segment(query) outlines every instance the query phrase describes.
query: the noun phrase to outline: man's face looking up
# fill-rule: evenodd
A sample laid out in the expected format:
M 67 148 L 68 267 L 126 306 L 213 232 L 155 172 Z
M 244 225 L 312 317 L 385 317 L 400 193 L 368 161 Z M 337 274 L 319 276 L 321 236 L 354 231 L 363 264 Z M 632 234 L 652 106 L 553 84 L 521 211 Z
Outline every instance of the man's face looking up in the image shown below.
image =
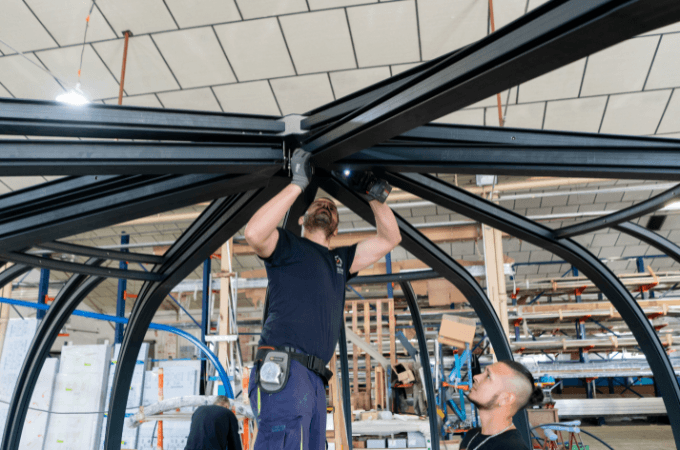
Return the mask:
M 314 201 L 310 206 L 305 214 L 303 224 L 305 228 L 309 230 L 316 229 L 323 229 L 328 239 L 334 234 L 337 229 L 339 221 L 338 212 L 334 203 L 327 199 L 320 198 Z

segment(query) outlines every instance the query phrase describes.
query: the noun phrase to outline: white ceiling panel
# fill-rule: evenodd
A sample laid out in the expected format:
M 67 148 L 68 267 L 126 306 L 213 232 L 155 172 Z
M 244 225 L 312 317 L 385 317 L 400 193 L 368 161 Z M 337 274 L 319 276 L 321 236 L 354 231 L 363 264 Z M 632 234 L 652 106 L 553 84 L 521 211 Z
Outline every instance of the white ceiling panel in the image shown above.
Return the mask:
M 239 8 L 244 19 L 248 19 L 275 16 L 285 14 L 308 11 L 307 5 L 305 0 L 236 0 Z
M 653 91 L 639 93 L 611 96 L 606 111 L 601 131 L 603 133 L 637 135 L 645 135 L 654 133 L 658 125 L 669 98 L 671 91 Z
M 287 45 L 291 53 L 298 74 L 303 74 L 355 68 L 356 63 L 346 15 L 344 9 L 337 9 L 312 13 L 283 16 L 280 19 Z
M 61 46 L 77 44 L 83 42 L 87 17 L 92 5 L 92 0 L 62 0 L 58 1 L 48 0 L 26 0 L 26 2 L 55 39 Z M 113 31 L 96 6 L 91 13 L 87 33 L 87 42 L 111 39 L 116 37 Z
M 11 189 L 6 186 L 5 184 L 0 182 L 0 195 L 3 194 L 5 194 L 11 192 Z
M 244 81 L 289 76 L 295 74 L 293 66 L 277 20 L 275 18 L 259 20 L 215 26 L 215 29 L 224 48 L 239 81 Z
M 407 64 L 395 65 L 391 66 L 390 65 L 391 69 L 392 76 L 396 75 L 412 68 L 417 66 L 421 64 L 422 63 L 409 63 Z
M 417 27 L 415 5 L 414 1 L 400 1 L 348 8 L 347 10 L 353 39 L 358 61 L 360 67 L 415 62 L 420 60 L 420 56 Z
M 146 94 L 145 95 L 127 96 L 123 97 L 122 104 L 124 106 L 153 107 L 158 108 L 162 108 L 163 106 L 159 101 L 155 94 Z M 114 105 L 118 105 L 118 100 L 119 99 L 115 98 L 104 100 L 104 104 Z
M 201 88 L 197 89 L 183 90 L 171 92 L 160 93 L 157 95 L 165 108 L 220 112 L 222 111 L 218 102 L 210 88 Z
M 281 114 L 276 103 L 271 87 L 267 81 L 254 81 L 256 82 L 240 83 L 214 87 L 213 89 L 224 111 L 230 113 L 256 114 L 273 115 L 277 116 Z
M 658 34 L 667 33 L 672 33 L 680 31 L 680 22 L 676 22 L 678 23 L 673 24 L 654 30 L 651 31 L 645 34 L 646 35 Z
M 434 122 L 439 123 L 443 123 L 467 125 L 477 125 L 484 126 L 484 109 L 480 109 L 470 110 L 463 110 L 454 112 L 434 121 Z
M 449 52 L 481 39 L 487 34 L 488 14 L 488 2 L 476 0 L 418 0 L 418 7 L 419 29 L 420 29 L 423 60 L 428 60 Z M 503 0 L 507 2 L 515 0 Z
M 201 27 L 192 29 L 161 33 L 151 36 L 157 45 L 178 81 L 183 88 L 188 88 L 221 84 L 232 83 L 236 80 L 212 27 Z
M 242 20 L 239 12 L 233 0 L 164 0 L 174 17 L 181 28 L 192 27 L 211 24 L 231 22 Z
M 46 73 L 19 55 L 13 55 L 0 58 L 0 81 L 16 98 L 37 99 L 55 99 L 57 95 L 62 94 L 64 91 L 56 81 Z M 27 57 L 42 67 L 42 65 L 33 54 L 26 54 Z
M 390 72 L 389 67 L 374 68 L 344 71 L 330 73 L 333 90 L 336 98 L 341 98 L 390 77 Z
M 334 100 L 329 80 L 327 74 L 316 74 L 271 80 L 271 84 L 283 114 L 302 114 L 310 110 L 325 104 Z
M 548 102 L 544 127 L 547 130 L 575 131 L 580 132 L 588 132 L 597 133 L 599 129 L 607 98 L 605 95 L 600 97 L 594 97 L 575 99 L 555 101 Z
M 367 4 L 370 3 L 377 3 L 377 0 L 308 0 L 309 7 L 313 10 L 321 9 L 325 9 L 350 6 Z
M 124 31 L 129 30 L 135 35 L 175 29 L 178 29 L 170 12 L 162 0 L 98 0 L 97 4 L 100 9 L 119 37 Z
M 662 135 L 658 135 L 658 137 L 680 139 L 680 132 L 676 133 L 671 133 Z
M 504 109 L 507 103 L 512 104 L 516 104 L 517 94 L 517 90 L 515 86 L 508 91 L 508 90 L 501 92 L 501 103 Z M 493 107 L 498 105 L 497 94 L 487 98 L 469 106 L 467 109 L 471 109 L 483 107 Z
M 645 89 L 656 89 L 680 86 L 680 34 L 671 34 L 662 36 Z
M 1 181 L 13 191 L 33 186 L 39 184 L 45 183 L 47 181 L 41 176 L 17 176 L 15 177 L 4 177 L 0 178 L 0 182 Z
M 133 95 L 152 92 L 166 91 L 179 89 L 179 86 L 149 35 L 130 38 L 128 49 L 124 90 L 129 94 Z M 115 75 L 119 73 L 122 62 L 124 39 L 118 39 L 114 41 L 109 41 L 93 44 L 96 50 Z
M 85 48 L 83 56 L 83 66 L 80 79 L 80 88 L 88 99 L 98 99 L 116 96 L 119 91 L 119 84 L 102 61 L 89 44 Z M 80 62 L 82 46 L 74 46 L 35 53 L 53 74 L 69 84 L 64 88 L 71 89 L 78 83 L 78 69 Z
M 646 79 L 659 38 L 660 37 L 651 37 L 635 38 L 616 45 L 590 56 L 588 60 L 581 95 L 586 96 L 636 91 L 641 90 Z
M 531 103 L 533 104 L 515 105 L 509 105 L 505 121 L 505 126 L 519 128 L 524 128 L 541 129 L 543 121 L 545 105 L 544 103 Z M 486 108 L 486 126 L 498 126 L 498 112 L 497 108 Z
M 524 15 L 527 7 L 527 0 L 504 0 L 500 1 L 493 2 L 495 28 L 497 30 L 516 20 L 518 18 Z
M 521 85 L 519 95 L 519 103 L 525 103 L 539 101 L 578 97 L 583 75 L 585 64 L 585 58 L 527 82 Z
M 548 2 L 550 0 L 529 0 L 528 7 L 528 11 L 530 11 Z
M 9 91 L 7 91 L 0 83 L 0 97 L 7 97 L 11 98 L 12 96 Z
M 0 15 L 0 36 L 3 40 L 16 49 L 23 52 L 40 49 L 56 47 L 57 45 L 55 41 L 31 12 L 27 5 L 20 0 L 4 0 L 2 4 L 2 12 Z M 0 43 L 0 49 L 5 55 L 15 53 L 14 51 Z
M 671 133 L 680 132 L 680 90 L 675 90 L 673 93 L 658 130 L 658 133 Z

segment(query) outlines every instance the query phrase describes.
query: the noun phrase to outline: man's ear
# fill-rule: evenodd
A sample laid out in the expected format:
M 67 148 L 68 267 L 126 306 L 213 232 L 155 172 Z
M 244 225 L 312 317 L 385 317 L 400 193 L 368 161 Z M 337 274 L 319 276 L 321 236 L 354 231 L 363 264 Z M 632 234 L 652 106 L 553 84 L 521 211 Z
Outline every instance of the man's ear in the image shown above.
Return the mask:
M 514 393 L 506 391 L 507 392 L 504 392 L 499 396 L 498 403 L 501 406 L 507 406 L 513 404 L 516 400 L 516 396 Z
M 302 226 L 304 222 L 304 216 L 300 216 L 298 220 L 298 225 Z

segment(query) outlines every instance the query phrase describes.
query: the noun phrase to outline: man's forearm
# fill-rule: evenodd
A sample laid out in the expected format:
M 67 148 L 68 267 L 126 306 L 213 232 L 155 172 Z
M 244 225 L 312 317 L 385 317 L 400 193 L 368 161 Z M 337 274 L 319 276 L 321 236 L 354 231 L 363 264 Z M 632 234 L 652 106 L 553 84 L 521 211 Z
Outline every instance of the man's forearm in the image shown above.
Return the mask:
M 294 184 L 290 184 L 257 211 L 248 222 L 245 232 L 246 240 L 251 244 L 264 241 L 275 231 L 278 224 L 284 217 L 286 213 L 295 201 L 302 191 L 300 187 Z
M 371 206 L 376 222 L 376 228 L 378 236 L 388 240 L 395 246 L 401 241 L 401 237 L 398 225 L 394 214 L 389 206 L 385 203 L 381 203 L 373 199 L 369 204 Z

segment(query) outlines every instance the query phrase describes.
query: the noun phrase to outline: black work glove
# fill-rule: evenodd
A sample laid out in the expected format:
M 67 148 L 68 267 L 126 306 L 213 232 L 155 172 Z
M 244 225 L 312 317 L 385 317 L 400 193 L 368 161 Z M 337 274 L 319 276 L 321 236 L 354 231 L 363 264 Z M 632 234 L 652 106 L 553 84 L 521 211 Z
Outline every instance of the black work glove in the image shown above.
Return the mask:
M 311 169 L 310 158 L 312 154 L 299 148 L 293 152 L 291 161 L 292 183 L 297 185 L 304 191 L 310 182 L 312 174 Z

